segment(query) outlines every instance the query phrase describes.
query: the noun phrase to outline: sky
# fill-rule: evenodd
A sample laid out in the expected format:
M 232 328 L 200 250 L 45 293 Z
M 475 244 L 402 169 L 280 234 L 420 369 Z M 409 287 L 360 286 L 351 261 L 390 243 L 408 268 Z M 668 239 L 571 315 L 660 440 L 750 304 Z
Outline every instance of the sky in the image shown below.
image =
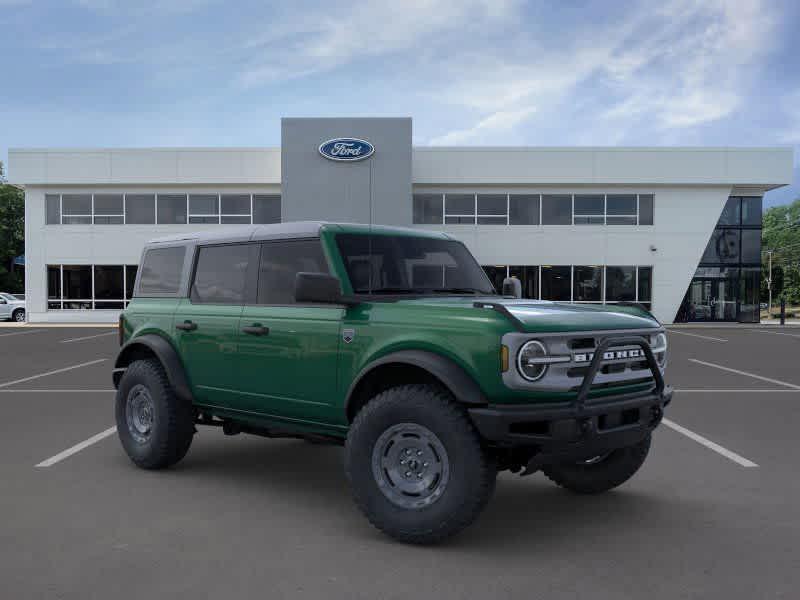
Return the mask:
M 720 0 L 604 1 L 430 0 L 327 2 L 299 0 L 287 2 L 192 0 L 0 0 L 0 160 L 5 161 L 10 147 L 279 146 L 281 116 L 412 116 L 414 145 L 649 146 L 794 146 L 795 184 L 767 194 L 766 205 L 787 203 L 800 195 L 800 6 L 796 0 Z

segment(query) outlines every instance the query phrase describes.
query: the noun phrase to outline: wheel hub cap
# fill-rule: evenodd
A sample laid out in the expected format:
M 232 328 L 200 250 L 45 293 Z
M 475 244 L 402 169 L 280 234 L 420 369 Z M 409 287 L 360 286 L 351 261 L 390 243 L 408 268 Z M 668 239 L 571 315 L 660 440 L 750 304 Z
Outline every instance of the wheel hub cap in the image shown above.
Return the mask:
M 143 385 L 137 383 L 128 393 L 126 404 L 126 419 L 129 431 L 134 439 L 140 443 L 145 443 L 149 437 L 151 433 L 154 417 L 154 404 L 149 390 Z
M 389 428 L 378 439 L 373 449 L 372 460 L 373 474 L 381 492 L 393 503 L 404 508 L 418 509 L 430 505 L 441 497 L 448 483 L 450 474 L 449 459 L 442 443 L 434 433 L 421 425 L 410 423 L 402 423 Z

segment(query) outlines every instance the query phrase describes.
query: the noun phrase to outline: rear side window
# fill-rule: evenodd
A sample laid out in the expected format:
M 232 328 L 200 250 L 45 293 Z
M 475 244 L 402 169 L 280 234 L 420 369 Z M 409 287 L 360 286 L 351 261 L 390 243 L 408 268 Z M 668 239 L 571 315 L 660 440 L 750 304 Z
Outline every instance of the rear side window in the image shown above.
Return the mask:
M 147 250 L 142 263 L 139 285 L 136 295 L 140 296 L 172 294 L 178 294 L 186 251 L 184 246 L 157 248 Z
M 262 244 L 258 283 L 258 293 L 257 300 L 258 304 L 295 304 L 295 280 L 298 272 L 307 272 L 328 273 L 329 271 L 319 240 L 298 240 L 266 243 Z
M 242 304 L 244 297 L 246 280 L 250 251 L 252 244 L 229 244 L 231 245 L 200 247 L 198 254 L 193 283 L 191 289 L 191 302 L 196 303 L 229 304 Z

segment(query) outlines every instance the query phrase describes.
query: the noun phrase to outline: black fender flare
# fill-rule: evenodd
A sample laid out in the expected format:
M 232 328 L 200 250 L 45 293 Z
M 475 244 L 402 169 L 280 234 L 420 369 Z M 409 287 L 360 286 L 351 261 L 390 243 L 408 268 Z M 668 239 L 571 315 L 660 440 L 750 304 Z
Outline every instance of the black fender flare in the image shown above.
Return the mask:
M 436 353 L 420 350 L 401 350 L 383 356 L 367 364 L 359 373 L 349 387 L 345 402 L 345 414 L 350 414 L 351 403 L 355 392 L 364 378 L 377 368 L 389 364 L 406 364 L 424 369 L 437 379 L 448 388 L 458 402 L 470 405 L 487 405 L 487 399 L 474 379 L 460 366 L 452 360 Z
M 124 371 L 130 363 L 129 357 L 133 354 L 137 348 L 145 348 L 153 353 L 163 366 L 169 381 L 177 396 L 184 400 L 192 401 L 193 397 L 186 372 L 178 353 L 171 343 L 159 335 L 153 334 L 145 334 L 129 340 L 120 350 L 115 361 L 113 376 L 115 388 L 117 387 Z

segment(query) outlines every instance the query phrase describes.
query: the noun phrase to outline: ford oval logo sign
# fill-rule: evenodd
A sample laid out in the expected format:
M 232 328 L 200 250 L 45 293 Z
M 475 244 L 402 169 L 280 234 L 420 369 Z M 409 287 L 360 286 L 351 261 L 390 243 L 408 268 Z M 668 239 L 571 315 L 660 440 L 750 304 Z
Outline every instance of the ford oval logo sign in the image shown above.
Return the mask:
M 319 147 L 319 151 L 322 156 L 330 160 L 339 161 L 356 161 L 363 160 L 369 157 L 374 153 L 375 149 L 373 145 L 365 140 L 354 138 L 335 138 L 322 143 Z

